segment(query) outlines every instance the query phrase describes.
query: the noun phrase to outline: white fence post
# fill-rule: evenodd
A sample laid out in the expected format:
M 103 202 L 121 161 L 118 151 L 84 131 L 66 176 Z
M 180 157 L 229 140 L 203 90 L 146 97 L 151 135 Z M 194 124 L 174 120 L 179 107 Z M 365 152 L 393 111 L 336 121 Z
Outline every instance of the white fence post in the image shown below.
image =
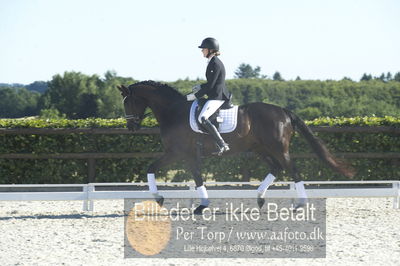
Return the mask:
M 83 201 L 83 210 L 84 212 L 88 211 L 88 185 L 84 185 L 83 187 L 83 191 L 85 194 L 86 195 L 84 200 Z
M 94 208 L 94 202 L 91 198 L 90 195 L 93 191 L 94 193 L 94 185 L 90 184 L 85 184 L 83 187 L 83 191 L 85 195 L 85 198 L 83 202 L 83 211 L 87 212 L 88 211 L 93 212 Z
M 194 183 L 189 183 L 189 190 L 192 191 L 196 191 L 196 188 Z M 192 198 L 189 199 L 189 204 L 188 208 L 192 208 L 191 207 L 194 203 L 194 199 Z
M 90 196 L 91 196 L 91 192 L 92 194 L 95 190 L 95 186 L 92 184 L 88 184 L 88 202 L 89 206 L 88 207 L 88 211 L 93 212 L 94 210 L 94 200 L 92 200 Z
M 399 181 L 395 183 L 393 183 L 393 188 L 396 188 L 397 190 L 397 197 L 394 197 L 393 200 L 393 208 L 400 209 L 400 181 Z

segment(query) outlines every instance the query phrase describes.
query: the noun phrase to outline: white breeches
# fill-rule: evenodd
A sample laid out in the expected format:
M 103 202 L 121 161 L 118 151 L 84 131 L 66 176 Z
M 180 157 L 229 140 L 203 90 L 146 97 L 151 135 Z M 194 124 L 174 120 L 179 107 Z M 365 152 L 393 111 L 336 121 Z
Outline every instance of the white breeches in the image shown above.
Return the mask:
M 199 122 L 202 123 L 202 118 L 207 119 L 212 115 L 224 104 L 224 100 L 208 100 L 203 107 L 203 108 L 198 118 Z

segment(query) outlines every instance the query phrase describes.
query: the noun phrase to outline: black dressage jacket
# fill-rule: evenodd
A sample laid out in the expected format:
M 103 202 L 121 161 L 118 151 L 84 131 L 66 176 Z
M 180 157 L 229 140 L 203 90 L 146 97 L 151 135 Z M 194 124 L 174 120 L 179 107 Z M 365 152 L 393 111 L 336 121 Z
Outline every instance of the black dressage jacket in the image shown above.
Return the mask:
M 201 85 L 201 89 L 195 94 L 196 98 L 200 98 L 205 95 L 207 95 L 209 100 L 225 100 L 225 101 L 229 100 L 230 94 L 226 88 L 225 83 L 225 68 L 221 60 L 217 56 L 213 56 L 209 63 L 207 67 L 206 72 L 207 83 Z

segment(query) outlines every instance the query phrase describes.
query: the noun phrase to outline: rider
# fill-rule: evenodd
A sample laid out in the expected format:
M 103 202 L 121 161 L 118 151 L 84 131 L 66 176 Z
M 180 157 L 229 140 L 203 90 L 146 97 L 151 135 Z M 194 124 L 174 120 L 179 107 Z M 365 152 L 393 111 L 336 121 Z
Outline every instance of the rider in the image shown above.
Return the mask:
M 217 40 L 213 38 L 205 38 L 198 48 L 202 49 L 203 56 L 208 59 L 208 64 L 206 72 L 207 83 L 195 86 L 193 89 L 193 93 L 187 96 L 187 101 L 192 101 L 207 94 L 208 98 L 199 116 L 199 121 L 203 126 L 214 138 L 219 149 L 218 154 L 219 155 L 226 151 L 229 151 L 229 147 L 227 143 L 225 143 L 215 126 L 209 121 L 209 117 L 215 113 L 224 103 L 225 101 L 229 101 L 230 95 L 225 86 L 225 69 L 223 63 L 217 56 L 220 55 L 219 48 L 219 44 Z

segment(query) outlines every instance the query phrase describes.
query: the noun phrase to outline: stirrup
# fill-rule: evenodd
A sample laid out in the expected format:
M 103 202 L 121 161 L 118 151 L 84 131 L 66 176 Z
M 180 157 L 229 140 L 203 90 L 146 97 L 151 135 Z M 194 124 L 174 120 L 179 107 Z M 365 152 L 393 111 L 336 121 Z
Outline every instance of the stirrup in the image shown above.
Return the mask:
M 221 148 L 218 144 L 217 147 L 219 150 L 219 151 L 215 153 L 216 155 L 220 156 L 225 152 L 229 151 L 230 149 L 228 145 L 229 144 L 224 143 L 224 144 Z

